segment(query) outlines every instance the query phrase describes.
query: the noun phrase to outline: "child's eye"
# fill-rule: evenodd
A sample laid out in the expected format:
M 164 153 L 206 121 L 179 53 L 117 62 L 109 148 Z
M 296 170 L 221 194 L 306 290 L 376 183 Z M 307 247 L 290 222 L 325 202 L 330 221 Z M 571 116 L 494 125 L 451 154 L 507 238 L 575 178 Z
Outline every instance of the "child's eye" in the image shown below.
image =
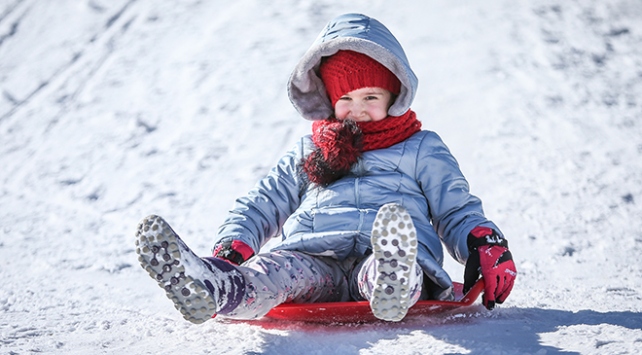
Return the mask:
M 379 98 L 376 96 L 366 96 L 365 99 L 368 100 L 376 100 Z
M 341 96 L 339 100 L 343 100 L 346 101 L 351 100 L 351 98 L 347 96 L 343 96 L 342 98 Z

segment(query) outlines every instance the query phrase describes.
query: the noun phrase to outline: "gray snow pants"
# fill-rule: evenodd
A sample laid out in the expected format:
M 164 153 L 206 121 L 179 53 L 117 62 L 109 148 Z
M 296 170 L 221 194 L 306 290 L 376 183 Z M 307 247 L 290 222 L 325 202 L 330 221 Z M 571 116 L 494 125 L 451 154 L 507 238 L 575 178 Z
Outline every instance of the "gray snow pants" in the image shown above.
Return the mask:
M 286 251 L 280 250 L 255 256 L 238 267 L 245 279 L 246 283 L 245 295 L 237 308 L 221 317 L 236 319 L 256 319 L 265 315 L 273 308 L 283 303 L 289 303 L 340 302 L 354 300 L 370 300 L 377 276 L 376 262 L 372 254 L 361 259 L 349 259 L 342 261 L 326 257 L 314 256 L 294 251 Z M 411 297 L 413 304 L 418 300 L 421 292 L 421 268 L 417 267 L 418 280 Z

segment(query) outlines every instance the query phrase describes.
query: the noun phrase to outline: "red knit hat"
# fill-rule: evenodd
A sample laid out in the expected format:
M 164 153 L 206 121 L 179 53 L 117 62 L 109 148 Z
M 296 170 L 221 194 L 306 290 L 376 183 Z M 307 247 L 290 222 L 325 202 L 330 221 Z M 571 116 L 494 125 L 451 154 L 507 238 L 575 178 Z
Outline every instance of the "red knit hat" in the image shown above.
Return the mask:
M 399 95 L 401 84 L 399 80 L 391 71 L 381 64 L 367 55 L 352 51 L 346 50 L 342 50 L 329 57 L 326 57 L 319 67 L 320 75 L 332 104 L 333 107 L 341 96 L 351 91 L 366 87 L 379 87 L 387 90 L 396 95 Z

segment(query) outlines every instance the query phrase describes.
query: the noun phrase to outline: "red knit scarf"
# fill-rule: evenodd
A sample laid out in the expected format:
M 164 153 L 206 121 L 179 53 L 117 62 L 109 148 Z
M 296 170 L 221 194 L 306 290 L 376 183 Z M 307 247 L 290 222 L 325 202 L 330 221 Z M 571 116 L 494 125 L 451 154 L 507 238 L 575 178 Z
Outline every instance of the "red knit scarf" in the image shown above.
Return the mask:
M 361 156 L 363 152 L 378 149 L 386 148 L 405 140 L 421 129 L 421 122 L 416 119 L 416 114 L 409 109 L 403 116 L 389 116 L 380 121 L 358 122 L 347 120 L 338 120 L 332 117 L 325 120 L 315 121 L 312 127 L 313 131 L 312 138 L 315 148 L 313 152 L 304 159 L 301 166 L 311 182 L 324 187 L 348 174 L 352 166 Z
M 408 110 L 403 116 L 389 116 L 382 120 L 378 121 L 358 122 L 357 124 L 363 133 L 363 151 L 366 151 L 386 148 L 405 140 L 421 129 L 421 122 L 416 119 L 416 115 L 413 110 Z

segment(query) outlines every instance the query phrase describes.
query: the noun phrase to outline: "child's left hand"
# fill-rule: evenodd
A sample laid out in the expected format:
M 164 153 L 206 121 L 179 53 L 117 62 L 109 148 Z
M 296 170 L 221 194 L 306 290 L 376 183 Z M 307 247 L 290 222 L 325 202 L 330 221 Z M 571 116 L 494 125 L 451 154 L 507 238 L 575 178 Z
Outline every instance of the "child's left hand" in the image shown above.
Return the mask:
M 472 230 L 468 236 L 468 246 L 470 254 L 465 267 L 464 284 L 464 292 L 467 292 L 472 287 L 479 277 L 480 273 L 485 282 L 485 287 L 483 299 L 483 303 L 487 309 L 493 309 L 496 303 L 503 303 L 510 293 L 512 289 L 516 275 L 516 270 L 511 253 L 508 249 L 508 244 L 506 239 L 499 235 L 492 229 L 478 226 Z

